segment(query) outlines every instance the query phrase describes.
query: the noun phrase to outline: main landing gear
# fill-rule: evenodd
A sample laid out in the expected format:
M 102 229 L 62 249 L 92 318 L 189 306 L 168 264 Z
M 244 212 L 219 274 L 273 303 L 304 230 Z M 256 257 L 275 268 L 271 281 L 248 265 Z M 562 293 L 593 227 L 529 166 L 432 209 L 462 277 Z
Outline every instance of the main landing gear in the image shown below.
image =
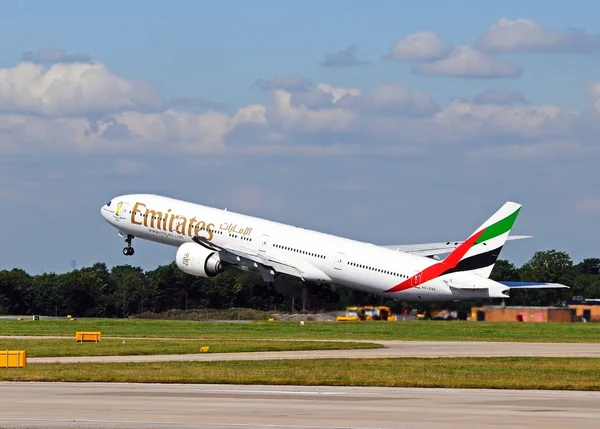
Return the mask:
M 262 298 L 267 300 L 270 304 L 274 304 L 283 303 L 285 299 L 284 295 L 279 293 L 275 288 L 273 282 L 265 282 L 264 284 L 254 285 L 253 290 L 253 295 L 258 296 Z
M 322 299 L 327 303 L 339 303 L 340 299 L 340 295 L 326 285 L 322 284 L 318 284 L 310 282 L 306 282 L 304 286 L 304 290 L 310 294 L 318 299 Z
M 134 253 L 134 249 L 132 246 L 132 241 L 134 237 L 130 234 L 128 234 L 126 239 L 125 240 L 126 244 L 127 242 L 127 247 L 123 248 L 123 255 L 128 256 L 132 256 Z

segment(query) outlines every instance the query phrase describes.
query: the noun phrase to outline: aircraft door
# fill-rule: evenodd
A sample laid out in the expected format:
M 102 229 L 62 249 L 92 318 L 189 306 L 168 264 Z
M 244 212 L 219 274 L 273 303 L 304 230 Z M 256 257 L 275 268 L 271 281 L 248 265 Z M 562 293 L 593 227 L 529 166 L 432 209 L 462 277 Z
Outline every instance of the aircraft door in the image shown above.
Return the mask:
M 345 258 L 345 254 L 343 253 L 337 253 L 337 254 L 334 260 L 334 268 L 338 270 L 341 270 Z
M 264 252 L 266 252 L 269 240 L 269 236 L 267 235 L 262 235 L 260 240 L 259 247 L 259 251 Z

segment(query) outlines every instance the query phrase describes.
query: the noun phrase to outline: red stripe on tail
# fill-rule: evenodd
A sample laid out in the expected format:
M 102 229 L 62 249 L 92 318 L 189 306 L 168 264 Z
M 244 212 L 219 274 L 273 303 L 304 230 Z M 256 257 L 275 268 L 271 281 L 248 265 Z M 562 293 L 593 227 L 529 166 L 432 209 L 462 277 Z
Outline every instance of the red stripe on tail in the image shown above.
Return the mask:
M 435 278 L 439 276 L 448 270 L 454 268 L 475 243 L 485 230 L 484 228 L 482 230 L 473 235 L 459 246 L 446 258 L 442 261 L 426 268 L 422 271 L 407 279 L 401 283 L 385 291 L 386 292 L 397 292 L 411 288 L 419 285 Z

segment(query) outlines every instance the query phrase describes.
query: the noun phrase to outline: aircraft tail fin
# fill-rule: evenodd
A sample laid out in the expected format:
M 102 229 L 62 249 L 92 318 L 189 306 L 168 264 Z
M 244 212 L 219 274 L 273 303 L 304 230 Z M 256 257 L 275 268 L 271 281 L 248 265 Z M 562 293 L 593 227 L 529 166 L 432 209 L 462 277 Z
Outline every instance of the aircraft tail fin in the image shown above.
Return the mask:
M 512 202 L 507 202 L 486 221 L 463 243 L 445 258 L 444 262 L 453 267 L 445 273 L 458 272 L 472 272 L 488 279 L 511 230 L 522 206 L 520 204 Z

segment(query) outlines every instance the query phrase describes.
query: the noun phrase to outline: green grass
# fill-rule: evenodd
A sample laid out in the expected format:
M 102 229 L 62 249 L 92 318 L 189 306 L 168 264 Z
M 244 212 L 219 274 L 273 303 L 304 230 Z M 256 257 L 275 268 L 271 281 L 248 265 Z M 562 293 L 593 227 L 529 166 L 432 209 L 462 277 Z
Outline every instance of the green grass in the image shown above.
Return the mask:
M 0 381 L 119 382 L 180 383 L 210 383 L 308 385 L 471 388 L 524 389 L 600 390 L 600 358 L 447 358 L 413 358 L 387 359 L 340 359 L 209 362 L 127 363 L 110 364 L 104 363 L 69 364 L 29 364 L 27 368 L 15 369 L 0 369 Z
M 199 353 L 202 346 L 209 346 L 209 353 L 223 353 L 273 351 L 322 350 L 359 349 L 381 348 L 383 346 L 372 343 L 336 342 L 300 341 L 296 342 L 276 341 L 230 340 L 211 340 L 207 341 L 199 340 L 154 340 L 150 339 L 118 340 L 109 338 L 97 343 L 90 342 L 78 343 L 74 340 L 45 339 L 33 340 L 23 340 L 19 339 L 11 340 L 0 339 L 0 350 L 26 350 L 28 357 L 92 356 L 141 355 L 170 354 L 184 354 Z
M 24 320 L 0 320 L 0 335 L 61 335 L 74 336 L 76 331 L 89 330 L 102 332 L 103 337 L 168 337 L 172 338 L 223 339 L 339 340 L 420 340 L 443 341 L 491 341 L 596 343 L 600 342 L 600 323 L 530 323 L 506 322 L 438 321 L 385 322 L 381 321 L 363 322 L 306 322 L 303 327 L 297 322 L 268 322 L 234 323 L 162 320 L 110 319 L 79 319 L 71 322 L 66 319 L 46 319 L 38 321 Z

